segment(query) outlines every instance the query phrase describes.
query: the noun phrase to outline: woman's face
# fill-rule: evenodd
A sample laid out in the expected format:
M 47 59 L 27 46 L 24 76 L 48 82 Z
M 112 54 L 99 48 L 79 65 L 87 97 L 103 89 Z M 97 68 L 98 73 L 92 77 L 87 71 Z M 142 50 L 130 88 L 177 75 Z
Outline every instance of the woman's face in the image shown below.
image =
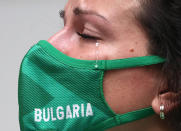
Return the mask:
M 137 22 L 134 16 L 136 13 L 139 3 L 135 0 L 113 0 L 115 1 L 107 0 L 69 0 L 65 8 L 64 23 L 65 24 L 64 28 L 49 40 L 56 47 L 63 52 L 68 55 L 75 58 L 87 60 L 94 60 L 97 58 L 96 55 L 95 50 L 97 50 L 96 46 L 96 42 L 100 42 L 99 51 L 99 59 L 103 59 L 105 60 L 126 58 L 130 57 L 143 56 L 147 55 L 147 47 L 148 42 L 146 37 L 144 33 Z M 94 39 L 85 39 L 76 33 L 84 34 L 95 37 Z
M 64 21 L 65 25 L 63 29 L 48 40 L 51 44 L 68 56 L 79 59 L 88 60 L 94 60 L 98 59 L 103 60 L 119 59 L 133 57 L 149 55 L 147 49 L 149 43 L 145 34 L 139 24 L 136 20 L 135 16 L 139 9 L 139 3 L 135 0 L 69 0 L 65 8 Z M 155 74 L 152 68 L 143 67 L 139 68 L 120 70 L 108 71 L 105 73 L 103 85 L 104 95 L 106 100 L 111 108 L 117 113 L 123 113 L 134 110 L 146 107 L 151 106 L 151 102 L 155 95 L 155 81 L 159 78 L 154 77 Z M 91 36 L 89 39 L 83 37 L 79 34 L 85 34 Z M 100 46 L 96 47 L 96 42 L 98 42 Z

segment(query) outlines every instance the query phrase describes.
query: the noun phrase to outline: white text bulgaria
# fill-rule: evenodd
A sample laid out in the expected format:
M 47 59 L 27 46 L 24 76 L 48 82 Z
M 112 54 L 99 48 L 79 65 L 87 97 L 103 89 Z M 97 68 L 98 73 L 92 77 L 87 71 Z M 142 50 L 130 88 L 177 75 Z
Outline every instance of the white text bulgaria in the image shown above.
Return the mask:
M 90 103 L 86 103 L 88 104 L 83 104 L 77 105 L 79 104 L 73 104 L 72 106 L 68 105 L 66 107 L 60 106 L 59 106 L 56 108 L 51 107 L 49 108 L 45 108 L 41 109 L 35 108 L 34 113 L 34 118 L 35 122 L 39 122 L 44 121 L 44 122 L 60 120 L 68 119 L 72 119 L 82 117 L 86 117 L 93 116 L 93 112 L 92 107 Z

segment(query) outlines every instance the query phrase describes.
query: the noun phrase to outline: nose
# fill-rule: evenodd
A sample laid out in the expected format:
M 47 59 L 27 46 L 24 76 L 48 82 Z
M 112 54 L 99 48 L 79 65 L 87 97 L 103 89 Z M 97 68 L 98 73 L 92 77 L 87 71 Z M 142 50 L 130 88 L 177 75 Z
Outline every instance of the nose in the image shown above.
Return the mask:
M 76 41 L 71 41 L 72 35 L 73 34 L 70 28 L 66 27 L 63 28 L 63 29 L 58 32 L 48 39 L 49 44 L 50 43 L 56 48 L 60 51 L 66 54 L 69 54 L 70 50 L 69 52 L 71 45 Z
M 65 42 L 66 39 L 65 39 L 68 34 L 68 30 L 65 26 L 64 28 L 49 38 L 48 41 L 49 42 L 55 47 L 59 49 L 61 49 L 60 46 L 66 43 Z

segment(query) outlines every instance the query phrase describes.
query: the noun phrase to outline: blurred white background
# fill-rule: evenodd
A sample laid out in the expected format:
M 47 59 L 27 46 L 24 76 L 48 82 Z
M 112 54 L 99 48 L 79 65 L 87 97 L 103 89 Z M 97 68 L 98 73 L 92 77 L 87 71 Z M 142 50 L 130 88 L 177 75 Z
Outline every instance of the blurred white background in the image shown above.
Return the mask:
M 0 96 L 0 119 L 1 131 L 19 131 L 18 108 L 18 78 L 21 61 L 26 53 L 32 45 L 36 43 L 40 40 L 46 40 L 58 31 L 63 27 L 63 22 L 59 16 L 59 10 L 64 9 L 65 3 L 66 5 L 67 0 L 8 0 L 0 0 L 0 89 L 1 87 Z

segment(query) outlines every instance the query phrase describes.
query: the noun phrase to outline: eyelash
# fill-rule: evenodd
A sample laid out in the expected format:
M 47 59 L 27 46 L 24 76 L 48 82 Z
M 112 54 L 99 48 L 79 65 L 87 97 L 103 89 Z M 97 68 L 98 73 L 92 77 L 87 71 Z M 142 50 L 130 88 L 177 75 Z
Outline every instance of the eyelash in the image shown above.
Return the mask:
M 88 40 L 98 40 L 100 38 L 92 36 L 86 34 L 82 34 L 78 32 L 76 33 L 82 38 Z

